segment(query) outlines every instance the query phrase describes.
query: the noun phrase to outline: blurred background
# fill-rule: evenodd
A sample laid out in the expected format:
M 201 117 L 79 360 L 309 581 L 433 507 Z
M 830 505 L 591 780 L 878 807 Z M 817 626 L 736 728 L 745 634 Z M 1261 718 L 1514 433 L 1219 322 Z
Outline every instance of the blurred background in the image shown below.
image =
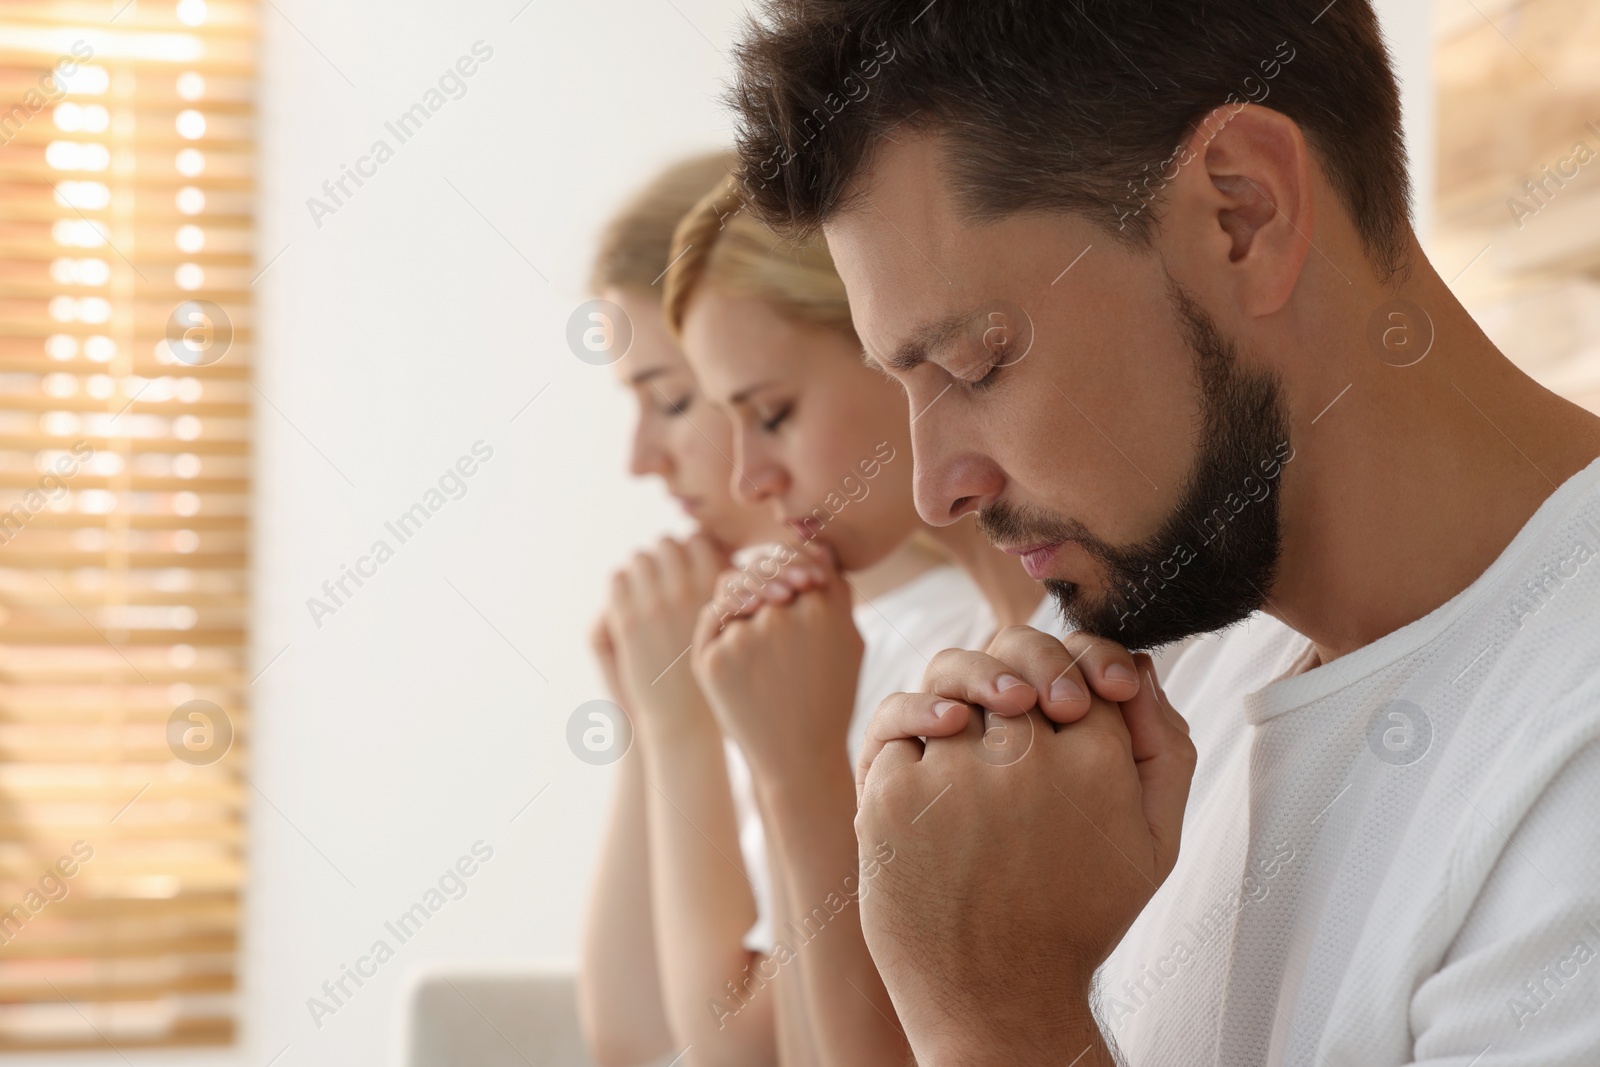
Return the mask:
M 635 544 L 686 523 L 660 492 L 624 477 L 629 403 L 604 369 L 578 360 L 568 342 L 598 228 L 623 197 L 661 165 L 730 136 L 720 97 L 744 3 L 737 0 L 469 0 L 447 5 L 369 0 L 5 0 L 0 5 L 0 1058 L 12 1063 L 274 1066 L 403 1062 L 417 987 L 431 974 L 489 975 L 571 965 L 610 777 L 568 745 L 574 710 L 603 694 L 584 639 L 611 570 Z M 1403 80 L 1420 231 L 1435 263 L 1499 344 L 1549 386 L 1600 409 L 1600 10 L 1579 0 L 1390 0 L 1379 3 Z M 460 1063 L 534 1062 L 482 1012 L 488 1049 Z

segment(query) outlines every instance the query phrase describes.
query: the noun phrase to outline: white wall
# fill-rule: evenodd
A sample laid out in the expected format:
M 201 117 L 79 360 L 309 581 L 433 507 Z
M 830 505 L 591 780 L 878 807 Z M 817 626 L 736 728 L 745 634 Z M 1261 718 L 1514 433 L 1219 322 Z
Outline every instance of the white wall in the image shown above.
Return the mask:
M 280 1065 L 378 1063 L 394 1056 L 401 973 L 422 962 L 513 962 L 572 955 L 609 776 L 573 758 L 563 738 L 569 712 L 602 693 L 583 640 L 610 569 L 643 535 L 678 521 L 657 490 L 625 480 L 622 432 L 628 410 L 607 369 L 580 363 L 564 344 L 566 320 L 580 300 L 594 232 L 622 196 L 667 159 L 723 140 L 727 123 L 716 99 L 739 6 L 726 0 L 577 4 L 519 0 L 455 4 L 362 1 L 338 5 L 280 4 L 302 34 L 265 7 L 263 258 L 290 247 L 263 279 L 261 389 L 284 414 L 261 409 L 257 651 L 261 662 L 290 647 L 258 683 L 257 782 L 270 799 L 255 809 L 249 1064 L 260 1064 L 289 1043 Z M 480 838 L 495 856 L 344 1008 L 314 1027 L 305 1001 L 385 932 L 384 928 Z M 479 439 L 494 456 L 338 613 L 314 626 L 305 599 L 360 555 L 383 530 Z M 384 128 L 480 39 L 494 54 L 452 99 L 336 214 L 313 223 L 304 201 L 379 136 L 396 143 Z
M 1374 0 L 1400 75 L 1404 120 L 1414 197 L 1413 223 L 1425 250 L 1431 250 L 1436 163 L 1435 89 L 1432 76 L 1433 60 L 1432 13 L 1434 4 L 1423 0 Z
M 260 1067 L 292 1067 L 389 1062 L 394 1055 L 401 973 L 420 962 L 506 963 L 572 957 L 609 775 L 571 756 L 563 736 L 568 713 L 601 692 L 582 639 L 611 566 L 647 535 L 682 523 L 656 490 L 622 477 L 626 405 L 604 370 L 579 363 L 563 342 L 598 225 L 619 198 L 660 163 L 724 139 L 728 123 L 717 101 L 739 0 L 531 0 L 453 3 L 279 0 L 263 7 L 261 262 L 286 249 L 259 281 L 258 407 L 255 670 L 277 657 L 254 686 L 253 795 L 243 1043 L 233 1051 L 128 1056 L 129 1061 Z M 316 1028 L 305 1004 L 480 838 L 495 856 L 346 1006 Z M 380 537 L 397 544 L 384 528 L 480 439 L 494 457 L 336 613 L 315 626 L 305 602 Z M 494 53 L 443 108 L 334 214 L 315 224 L 305 202 L 378 140 L 397 141 L 385 128 L 479 39 Z M 1415 0 L 1389 0 L 1410 106 L 1428 105 L 1426 27 Z M 1431 174 L 1431 117 L 1417 111 L 1415 160 Z M 41 1059 L 52 1064 L 123 1062 L 110 1055 Z

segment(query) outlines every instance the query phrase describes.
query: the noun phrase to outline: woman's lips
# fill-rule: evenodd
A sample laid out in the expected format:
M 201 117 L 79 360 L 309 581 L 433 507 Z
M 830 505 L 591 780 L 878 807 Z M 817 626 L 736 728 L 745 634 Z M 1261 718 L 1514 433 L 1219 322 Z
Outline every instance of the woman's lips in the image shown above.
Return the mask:
M 809 542 L 817 537 L 823 529 L 822 523 L 815 518 L 810 516 L 800 519 L 789 518 L 784 521 L 797 535 L 804 543 Z
M 704 509 L 704 504 L 702 500 L 698 498 L 678 496 L 675 498 L 685 512 L 692 516 L 697 516 Z
M 1019 556 L 1024 568 L 1032 579 L 1041 580 L 1050 576 L 1050 568 L 1056 557 L 1061 545 L 1057 543 L 1052 543 L 1003 549 L 1008 553 Z

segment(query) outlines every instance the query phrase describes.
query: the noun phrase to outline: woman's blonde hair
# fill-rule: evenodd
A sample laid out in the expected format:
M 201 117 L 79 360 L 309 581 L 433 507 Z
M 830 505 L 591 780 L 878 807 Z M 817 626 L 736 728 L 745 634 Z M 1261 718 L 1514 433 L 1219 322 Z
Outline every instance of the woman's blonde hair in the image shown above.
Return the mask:
M 736 157 L 729 151 L 714 151 L 685 159 L 666 168 L 637 190 L 603 228 L 589 280 L 589 291 L 598 295 L 610 287 L 649 290 L 659 282 L 671 258 L 674 232 L 682 217 L 732 170 Z
M 836 329 L 856 338 L 845 286 L 836 271 L 826 243 L 820 234 L 796 244 L 779 237 L 745 210 L 736 179 L 730 175 L 689 210 L 676 229 L 664 284 L 663 311 L 670 333 L 679 340 L 687 306 L 700 285 L 713 286 L 727 293 L 762 299 L 781 314 L 798 321 Z M 954 562 L 948 550 L 923 526 L 911 534 L 910 541 L 945 562 Z
M 747 211 L 736 178 L 730 174 L 688 211 L 676 228 L 664 284 L 663 312 L 672 335 L 679 338 L 688 304 L 701 286 L 711 286 L 729 294 L 759 298 L 790 319 L 854 333 L 846 290 L 821 234 L 795 244 L 778 236 Z

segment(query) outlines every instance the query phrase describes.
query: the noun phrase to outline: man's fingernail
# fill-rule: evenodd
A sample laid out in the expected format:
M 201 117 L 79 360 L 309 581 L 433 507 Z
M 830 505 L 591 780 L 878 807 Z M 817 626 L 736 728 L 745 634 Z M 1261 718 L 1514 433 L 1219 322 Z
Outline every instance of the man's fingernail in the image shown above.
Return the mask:
M 1083 688 L 1071 678 L 1064 676 L 1055 681 L 1051 687 L 1049 696 L 1052 701 L 1057 702 L 1086 699 L 1087 694 Z
M 1123 664 L 1117 663 L 1107 667 L 1104 673 L 1107 680 L 1128 683 L 1138 686 L 1139 678 L 1133 670 Z
M 951 701 L 939 701 L 933 707 L 933 711 L 936 717 L 942 718 L 954 709 L 962 706 L 960 703 Z
M 1022 678 L 1009 674 L 1003 674 L 997 678 L 995 685 L 997 690 L 1002 693 L 1012 688 L 1019 686 L 1026 686 L 1027 684 Z

